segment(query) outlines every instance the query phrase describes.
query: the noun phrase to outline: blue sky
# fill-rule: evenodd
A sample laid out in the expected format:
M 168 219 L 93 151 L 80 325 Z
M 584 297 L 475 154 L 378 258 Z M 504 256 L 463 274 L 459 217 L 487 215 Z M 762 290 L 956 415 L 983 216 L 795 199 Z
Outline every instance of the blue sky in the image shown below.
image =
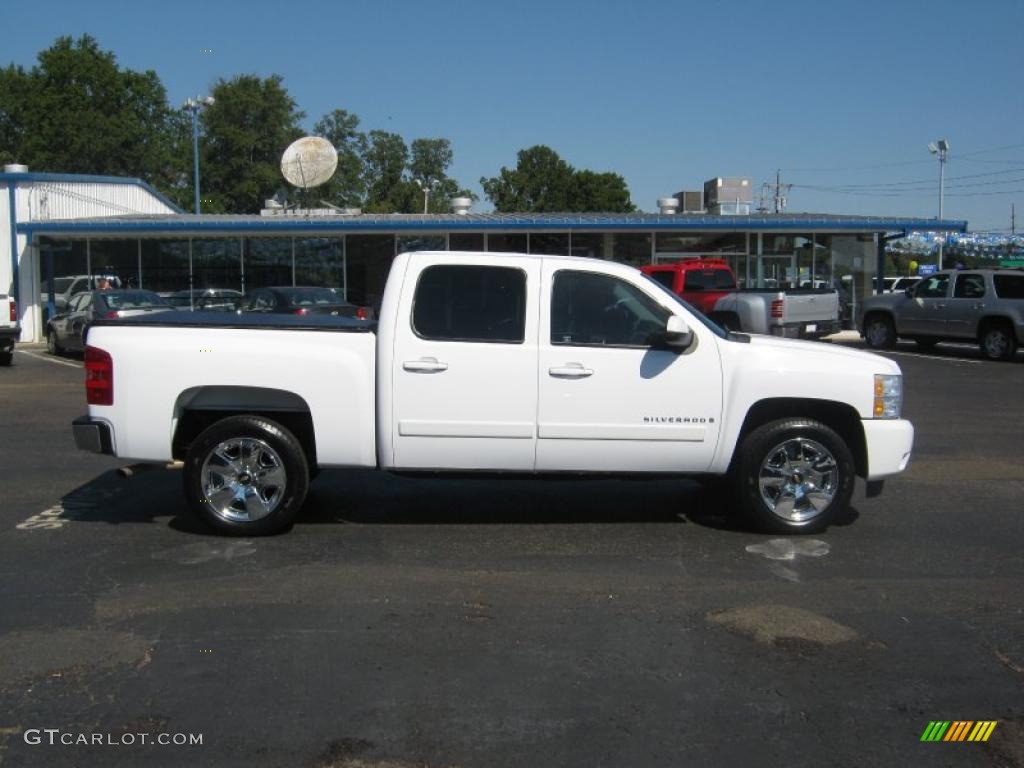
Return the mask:
M 1007 228 L 1011 201 L 1019 203 L 1024 227 L 1024 1 L 846 2 L 648 2 L 640 4 L 511 0 L 505 2 L 349 0 L 334 3 L 232 2 L 6 2 L 0 8 L 0 26 L 5 32 L 0 62 L 27 65 L 60 34 L 92 34 L 128 68 L 157 70 L 174 104 L 207 89 L 218 78 L 243 73 L 280 74 L 312 125 L 322 114 L 339 106 L 360 115 L 363 129 L 396 130 L 406 138 L 447 137 L 456 151 L 452 175 L 480 194 L 478 180 L 514 163 L 517 150 L 543 142 L 577 167 L 619 172 L 626 178 L 635 204 L 652 211 L 657 196 L 699 187 L 707 177 L 741 175 L 751 177 L 756 191 L 782 167 L 791 211 L 936 216 L 938 164 L 925 149 L 930 140 L 947 137 L 952 147 L 947 174 L 946 218 L 967 218 L 973 229 Z

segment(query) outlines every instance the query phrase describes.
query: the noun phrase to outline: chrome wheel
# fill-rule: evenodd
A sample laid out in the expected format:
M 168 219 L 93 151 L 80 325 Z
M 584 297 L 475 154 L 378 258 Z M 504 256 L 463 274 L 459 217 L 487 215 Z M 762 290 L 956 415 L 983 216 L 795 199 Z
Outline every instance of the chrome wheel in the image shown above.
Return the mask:
M 759 471 L 758 483 L 761 498 L 774 515 L 788 522 L 802 523 L 812 519 L 826 511 L 832 503 L 839 487 L 839 467 L 832 453 L 820 443 L 813 440 L 798 437 L 784 441 L 768 451 Z
M 870 322 L 865 330 L 865 338 L 868 345 L 873 348 L 886 348 L 894 342 L 893 333 L 890 324 L 885 320 L 876 319 Z
M 1006 333 L 1001 329 L 992 329 L 987 331 L 984 337 L 983 342 L 986 355 L 992 359 L 1001 359 L 1006 356 L 1009 346 L 1009 339 Z
M 219 518 L 231 522 L 251 522 L 268 516 L 277 508 L 284 496 L 287 484 L 287 475 L 281 457 L 269 444 L 260 439 L 246 437 L 229 439 L 219 443 L 206 457 L 200 475 L 205 502 Z

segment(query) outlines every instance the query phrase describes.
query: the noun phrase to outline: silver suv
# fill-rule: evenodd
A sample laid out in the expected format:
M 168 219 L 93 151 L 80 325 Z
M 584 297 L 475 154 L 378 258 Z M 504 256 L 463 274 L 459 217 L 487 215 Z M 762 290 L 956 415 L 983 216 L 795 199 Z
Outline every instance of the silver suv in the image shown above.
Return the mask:
M 1024 271 L 1013 269 L 978 269 L 959 271 L 944 271 L 925 277 L 904 292 L 874 296 L 863 301 L 858 311 L 857 326 L 870 348 L 892 349 L 898 337 L 911 339 L 927 350 L 940 341 L 978 341 L 983 355 L 992 360 L 1011 360 L 1020 344 L 1024 344 Z

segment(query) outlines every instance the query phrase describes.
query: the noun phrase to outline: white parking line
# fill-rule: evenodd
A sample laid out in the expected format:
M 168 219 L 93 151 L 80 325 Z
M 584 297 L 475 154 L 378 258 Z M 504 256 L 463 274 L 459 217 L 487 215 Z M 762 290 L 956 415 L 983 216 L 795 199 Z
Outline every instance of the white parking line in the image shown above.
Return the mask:
M 947 357 L 917 353 L 905 352 L 894 350 L 885 350 L 884 353 L 889 354 L 906 356 L 920 358 L 935 361 L 942 361 L 955 363 L 982 364 L 986 361 L 961 358 Z
M 34 358 L 61 365 L 78 368 L 82 368 L 85 366 L 81 363 L 78 363 L 66 360 L 59 359 L 49 355 L 45 355 L 35 352 L 26 350 L 16 349 L 15 351 L 19 354 L 30 356 Z

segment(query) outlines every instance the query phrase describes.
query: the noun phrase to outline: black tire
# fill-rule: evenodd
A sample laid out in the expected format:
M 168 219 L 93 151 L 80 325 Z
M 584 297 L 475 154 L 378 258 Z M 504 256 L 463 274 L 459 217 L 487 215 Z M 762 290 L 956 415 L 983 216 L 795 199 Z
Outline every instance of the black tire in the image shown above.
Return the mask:
M 11 366 L 13 361 L 13 351 L 0 351 L 0 367 L 4 367 Z
M 183 477 L 184 493 L 192 511 L 206 524 L 226 534 L 240 536 L 258 536 L 275 534 L 288 528 L 304 502 L 308 491 L 310 474 L 306 456 L 300 443 L 290 431 L 274 421 L 253 415 L 240 415 L 226 418 L 213 424 L 199 435 L 191 445 L 186 456 Z
M 867 346 L 873 349 L 891 349 L 895 347 L 897 337 L 895 328 L 891 318 L 884 315 L 874 315 L 867 318 L 864 325 L 864 336 Z
M 1007 324 L 999 322 L 989 322 L 982 330 L 979 336 L 979 345 L 983 356 L 990 360 L 997 361 L 1009 361 L 1013 359 L 1017 350 L 1017 342 L 1012 327 Z
M 770 422 L 755 429 L 742 440 L 732 471 L 738 506 L 751 522 L 760 529 L 775 533 L 802 534 L 819 532 L 846 514 L 855 484 L 856 468 L 850 449 L 839 435 L 827 425 L 813 419 L 789 418 Z M 777 459 L 784 454 L 787 463 L 783 464 Z M 793 500 L 791 514 L 788 507 L 791 496 Z M 762 478 L 768 486 L 762 491 Z
M 57 342 L 57 333 L 55 329 L 51 328 L 47 332 L 47 349 L 48 353 L 55 356 L 63 353 L 63 347 Z

